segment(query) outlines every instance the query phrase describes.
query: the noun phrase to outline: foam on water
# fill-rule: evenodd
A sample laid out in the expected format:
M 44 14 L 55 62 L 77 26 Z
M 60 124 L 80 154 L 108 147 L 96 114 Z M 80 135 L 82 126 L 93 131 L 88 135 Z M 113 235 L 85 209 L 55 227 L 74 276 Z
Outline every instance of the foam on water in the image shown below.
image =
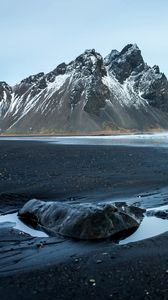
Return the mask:
M 159 134 L 139 134 L 133 135 L 135 134 L 129 135 L 121 135 L 101 136 L 85 136 L 65 137 L 54 137 L 56 138 L 47 142 L 49 142 L 58 144 L 75 145 L 114 145 L 145 146 L 168 146 L 168 133 L 161 133 Z
M 120 135 L 88 136 L 42 136 L 25 136 L 21 137 L 17 136 L 13 137 L 0 137 L 0 140 L 27 141 L 35 141 L 46 142 L 55 144 L 76 145 L 114 145 L 147 146 L 152 146 L 167 147 L 168 145 L 168 132 L 162 132 L 164 133 L 142 134 L 128 134 Z

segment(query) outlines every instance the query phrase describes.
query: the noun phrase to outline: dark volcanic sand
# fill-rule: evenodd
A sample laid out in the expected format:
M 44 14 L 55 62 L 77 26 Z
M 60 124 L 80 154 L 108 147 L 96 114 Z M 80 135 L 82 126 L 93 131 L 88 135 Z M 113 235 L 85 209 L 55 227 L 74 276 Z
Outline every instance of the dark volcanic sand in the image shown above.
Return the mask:
M 42 238 L 30 239 L 10 230 L 0 230 L 0 299 L 168 299 L 168 233 L 148 240 L 124 246 L 115 246 L 109 241 L 94 243 L 85 243 L 61 240 L 59 244 L 57 238 Z M 168 177 L 167 163 L 168 159 L 168 149 L 164 148 L 143 147 L 107 146 L 76 146 L 54 145 L 41 142 L 19 141 L 0 141 L 0 157 L 1 161 L 0 168 L 0 208 L 1 212 L 19 208 L 30 198 L 78 201 L 93 201 L 107 199 L 119 199 L 138 202 L 147 207 L 168 203 L 168 193 L 161 188 L 167 187 Z M 93 278 L 96 282 L 88 282 Z M 141 197 L 137 197 L 140 193 Z
M 124 200 L 126 196 L 138 195 L 140 193 L 157 193 L 157 190 L 167 185 L 168 179 L 168 170 L 167 166 L 168 156 L 168 148 L 139 147 L 117 146 L 92 146 L 70 145 L 61 145 L 49 144 L 42 142 L 18 141 L 0 141 L 0 209 L 21 207 L 28 199 L 34 198 L 58 200 L 68 198 L 72 200 L 76 199 L 82 201 L 91 201 L 107 197 L 112 199 L 116 196 L 121 196 Z

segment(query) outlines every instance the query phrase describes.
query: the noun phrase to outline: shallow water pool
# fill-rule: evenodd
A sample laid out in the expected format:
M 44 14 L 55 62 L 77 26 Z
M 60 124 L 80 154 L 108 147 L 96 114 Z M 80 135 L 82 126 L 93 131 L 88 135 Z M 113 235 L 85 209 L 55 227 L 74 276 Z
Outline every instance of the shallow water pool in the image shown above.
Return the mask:
M 134 242 L 146 239 L 163 233 L 167 231 L 168 231 L 168 220 L 164 220 L 160 218 L 158 218 L 154 216 L 145 216 L 138 229 L 132 234 L 128 237 L 119 241 L 119 244 L 122 245 L 132 242 Z M 42 231 L 36 230 L 26 225 L 18 218 L 17 213 L 11 213 L 13 214 L 9 214 L 0 216 L 0 225 L 6 222 L 5 226 L 13 227 L 17 229 L 34 237 L 49 237 L 46 233 Z M 160 207 L 154 208 L 154 210 L 163 210 L 168 209 L 168 205 L 164 206 Z M 152 209 L 148 209 L 147 211 L 153 210 L 153 207 Z
M 28 234 L 34 237 L 48 237 L 48 236 L 45 232 L 37 230 L 34 229 L 26 225 L 18 218 L 17 213 L 11 213 L 13 214 L 1 215 L 0 218 L 0 225 L 5 222 L 7 223 L 6 225 L 10 227 L 12 227 L 19 230 L 20 231 Z

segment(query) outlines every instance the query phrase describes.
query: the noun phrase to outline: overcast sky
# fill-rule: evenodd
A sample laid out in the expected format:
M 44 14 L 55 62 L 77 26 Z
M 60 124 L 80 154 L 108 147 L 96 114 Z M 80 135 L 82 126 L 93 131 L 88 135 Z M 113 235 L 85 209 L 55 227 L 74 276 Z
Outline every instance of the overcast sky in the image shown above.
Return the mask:
M 168 32 L 168 0 L 62 0 L 0 0 L 0 37 L 1 41 L 0 54 L 0 80 L 6 81 L 10 84 L 15 84 L 25 77 L 42 71 L 47 72 L 52 70 L 60 63 L 64 61 L 68 63 L 85 50 L 89 48 L 94 48 L 104 56 L 105 56 L 113 49 L 121 50 L 127 43 L 137 43 L 142 52 L 145 61 L 150 65 L 158 64 L 161 70 L 168 76 L 168 40 L 167 36 Z

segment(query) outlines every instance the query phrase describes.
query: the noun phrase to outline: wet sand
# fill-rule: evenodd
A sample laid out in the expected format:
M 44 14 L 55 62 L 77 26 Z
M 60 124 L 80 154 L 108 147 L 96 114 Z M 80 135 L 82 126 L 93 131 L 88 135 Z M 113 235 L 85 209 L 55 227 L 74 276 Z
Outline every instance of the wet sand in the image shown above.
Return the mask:
M 6 232 L 6 239 L 1 238 L 1 245 L 0 272 L 0 291 L 1 299 L 77 299 L 162 299 L 168 299 L 168 257 L 167 253 L 168 241 L 168 234 L 166 233 L 160 236 L 132 244 L 121 246 L 114 245 L 110 242 L 88 243 L 81 243 L 70 241 L 56 241 L 55 238 L 40 239 L 25 237 L 12 233 L 11 235 Z
M 31 141 L 4 141 L 0 140 L 0 210 L 3 211 L 20 207 L 29 199 L 33 198 L 61 200 L 94 201 L 98 199 L 111 198 L 109 199 L 134 197 L 134 201 L 139 201 L 138 195 L 141 194 L 146 197 L 152 193 L 155 193 L 155 197 L 162 187 L 167 187 L 168 177 L 168 170 L 167 166 L 168 156 L 168 148 L 116 146 L 60 145 Z M 152 197 L 153 202 L 157 198 Z
M 23 235 L 11 229 L 0 229 L 0 289 L 1 299 L 92 299 L 168 299 L 168 256 L 167 252 L 168 242 L 167 233 L 148 240 L 122 246 L 114 245 L 110 240 L 97 243 L 81 243 L 62 239 L 59 243 L 57 238 L 33 238 Z M 26 201 L 32 198 L 47 199 L 52 199 L 56 201 L 97 201 L 109 199 L 116 201 L 116 199 L 134 203 L 138 202 L 142 207 L 154 207 L 168 203 L 168 194 L 167 190 L 168 174 L 167 162 L 168 158 L 168 149 L 159 147 L 99 146 L 64 145 L 48 144 L 43 142 L 27 141 L 0 141 L 0 211 L 18 210 Z

